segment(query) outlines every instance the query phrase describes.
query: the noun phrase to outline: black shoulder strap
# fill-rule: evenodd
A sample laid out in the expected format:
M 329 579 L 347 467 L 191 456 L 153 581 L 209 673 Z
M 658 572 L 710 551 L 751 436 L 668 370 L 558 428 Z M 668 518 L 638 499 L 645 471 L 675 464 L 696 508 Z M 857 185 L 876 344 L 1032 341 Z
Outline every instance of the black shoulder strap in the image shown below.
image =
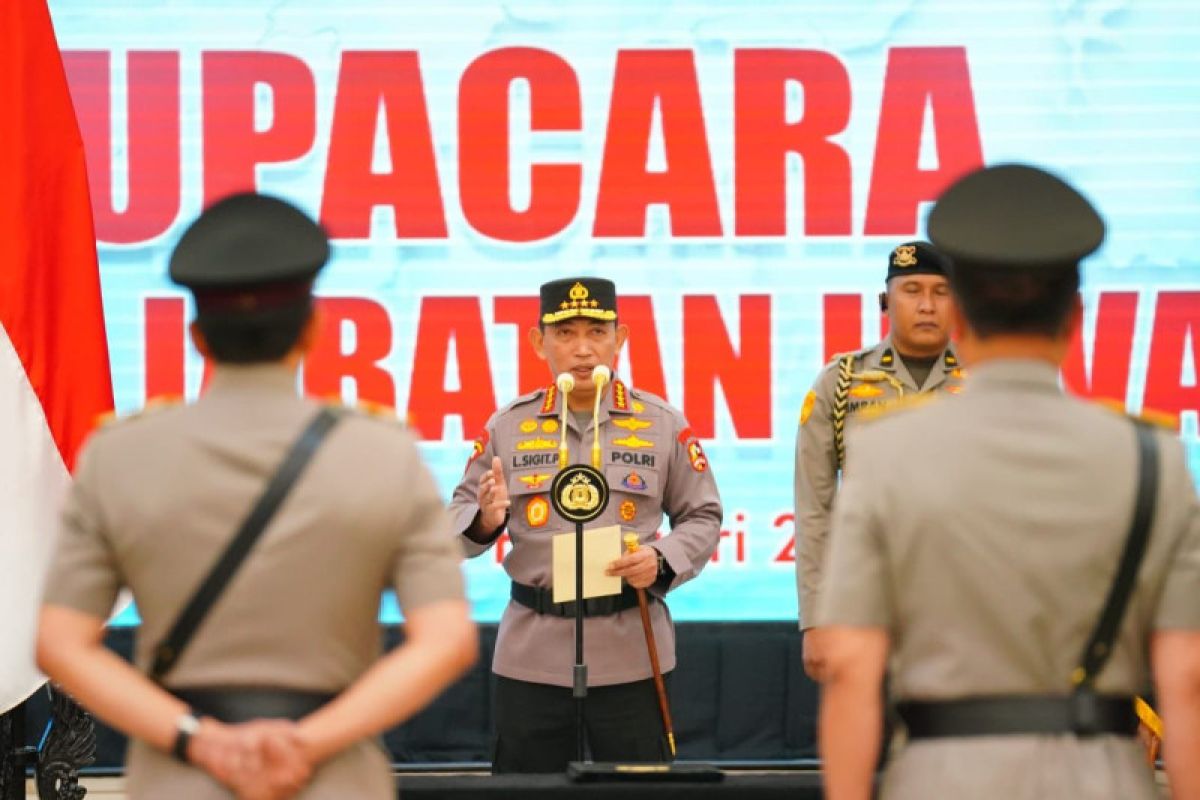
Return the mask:
M 1159 476 L 1157 439 L 1150 426 L 1143 423 L 1135 423 L 1138 445 L 1138 479 L 1135 505 L 1129 531 L 1116 576 L 1110 589 L 1101 614 L 1072 678 L 1076 687 L 1091 686 L 1111 654 L 1112 646 L 1134 588 L 1138 571 L 1147 547 L 1150 529 L 1153 521 Z
M 157 682 L 173 667 L 212 607 L 235 574 L 327 434 L 340 419 L 340 414 L 330 408 L 323 408 L 310 422 L 290 450 L 236 534 L 174 622 L 165 638 L 156 648 L 150 677 Z

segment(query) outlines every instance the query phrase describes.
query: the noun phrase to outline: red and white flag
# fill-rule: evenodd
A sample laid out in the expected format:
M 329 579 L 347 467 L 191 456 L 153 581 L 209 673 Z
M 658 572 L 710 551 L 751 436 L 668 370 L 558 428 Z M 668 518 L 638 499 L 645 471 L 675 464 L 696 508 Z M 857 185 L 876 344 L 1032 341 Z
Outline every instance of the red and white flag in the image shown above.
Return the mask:
M 34 667 L 33 646 L 44 575 L 55 535 L 59 507 L 79 447 L 99 416 L 113 406 L 93 224 L 82 142 L 51 21 L 45 0 L 6 0 L 0 3 L 0 108 L 5 116 L 0 128 L 0 712 L 6 711 L 29 695 L 43 680 Z

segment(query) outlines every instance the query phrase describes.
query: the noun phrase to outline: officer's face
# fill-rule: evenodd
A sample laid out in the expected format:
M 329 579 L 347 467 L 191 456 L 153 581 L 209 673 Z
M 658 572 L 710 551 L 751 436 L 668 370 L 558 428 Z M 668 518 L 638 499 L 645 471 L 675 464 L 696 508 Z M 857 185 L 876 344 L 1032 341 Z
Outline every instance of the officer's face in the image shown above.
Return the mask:
M 628 335 L 628 327 L 611 322 L 604 322 L 582 318 L 575 318 L 531 330 L 530 340 L 539 357 L 546 361 L 552 374 L 556 376 L 563 372 L 570 372 L 576 381 L 573 395 L 577 392 L 582 398 L 591 397 L 595 390 L 591 377 L 594 366 L 603 365 L 613 369 L 616 357 Z
M 888 287 L 888 314 L 893 338 L 901 353 L 913 356 L 925 356 L 936 355 L 943 351 L 949 342 L 952 319 L 953 303 L 947 279 L 939 275 L 919 274 L 893 278 Z

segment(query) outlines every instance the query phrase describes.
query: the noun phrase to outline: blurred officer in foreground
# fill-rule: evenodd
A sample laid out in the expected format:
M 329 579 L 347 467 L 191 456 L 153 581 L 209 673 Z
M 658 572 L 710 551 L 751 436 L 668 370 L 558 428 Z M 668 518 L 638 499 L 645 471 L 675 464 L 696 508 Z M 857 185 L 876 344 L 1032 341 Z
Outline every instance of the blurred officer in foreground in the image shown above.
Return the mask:
M 626 581 L 622 593 L 585 601 L 585 659 L 589 688 L 583 711 L 589 748 L 595 761 L 668 761 L 671 756 L 658 706 L 635 589 L 646 589 L 653 632 L 663 673 L 675 667 L 674 628 L 664 599 L 668 592 L 700 574 L 717 545 L 723 511 L 713 473 L 699 441 L 680 412 L 653 394 L 630 388 L 616 378 L 600 389 L 592 379 L 597 366 L 612 369 L 629 330 L 617 320 L 615 285 L 609 280 L 584 277 L 552 281 L 540 287 L 541 315 L 529 343 L 548 365 L 551 378 L 568 376 L 573 388 L 565 397 L 557 382 L 518 398 L 494 414 L 479 437 L 449 507 L 468 556 L 485 553 L 507 529 L 512 544 L 503 564 L 512 581 L 511 598 L 500 623 L 492 668 L 496 675 L 496 737 L 493 764 L 494 772 L 560 772 L 576 757 L 575 703 L 573 699 L 574 603 L 553 603 L 552 536 L 574 530 L 574 524 L 560 517 L 548 501 L 552 480 L 562 465 L 598 461 L 611 492 L 607 508 L 589 527 L 619 525 L 648 545 L 612 561 L 607 572 Z M 669 535 L 655 539 L 665 513 L 671 525 Z
M 373 737 L 415 713 L 474 662 L 477 644 L 464 595 L 459 560 L 435 484 L 409 434 L 393 421 L 321 406 L 296 396 L 296 369 L 316 336 L 311 283 L 330 253 L 321 228 L 282 200 L 242 194 L 213 205 L 186 231 L 171 258 L 171 279 L 193 290 L 198 315 L 190 330 L 196 347 L 214 366 L 210 387 L 195 404 L 154 407 L 96 432 L 81 456 L 42 610 L 38 655 L 40 667 L 92 712 L 131 737 L 126 786 L 130 798 L 287 797 L 299 791 L 304 798 L 395 798 L 389 759 Z M 122 585 L 131 589 L 142 620 L 134 668 L 103 648 L 103 624 Z M 380 660 L 377 616 L 381 592 L 393 587 L 405 614 L 405 642 Z
M 845 457 L 847 432 L 855 429 L 862 414 L 898 398 L 936 391 L 956 392 L 961 389 L 962 373 L 950 336 L 952 301 L 946 275 L 946 259 L 929 242 L 915 241 L 899 245 L 889 254 L 885 292 L 879 296 L 881 310 L 887 313 L 890 333 L 872 347 L 834 357 L 822 371 L 804 400 L 797 436 L 794 491 L 797 552 L 796 564 L 805 671 L 815 680 L 820 680 L 824 664 L 819 630 L 812 625 L 821 583 L 832 509 Z
M 1200 509 L 1176 436 L 1062 393 L 1058 369 L 1081 317 L 1078 262 L 1102 243 L 1104 225 L 1087 201 L 1060 180 L 1035 168 L 1011 165 L 981 170 L 958 181 L 940 199 L 929 217 L 930 238 L 950 259 L 961 355 L 971 372 L 964 391 L 888 415 L 857 433 L 834 518 L 827 582 L 816 614 L 828 637 L 820 728 L 828 795 L 833 800 L 871 798 L 881 712 L 880 689 L 887 662 L 892 662 L 890 690 L 909 735 L 884 774 L 884 798 L 1157 798 L 1156 783 L 1137 742 L 1133 697 L 1154 681 L 1166 728 L 1164 751 L 1174 798 L 1200 798 Z

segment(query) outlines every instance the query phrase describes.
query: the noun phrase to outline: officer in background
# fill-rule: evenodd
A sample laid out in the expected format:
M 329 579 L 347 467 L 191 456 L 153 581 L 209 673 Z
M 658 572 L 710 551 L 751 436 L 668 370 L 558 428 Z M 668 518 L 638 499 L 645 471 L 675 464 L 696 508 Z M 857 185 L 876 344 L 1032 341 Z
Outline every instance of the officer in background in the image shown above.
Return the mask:
M 171 258 L 170 277 L 193 291 L 198 312 L 190 331 L 197 348 L 213 365 L 211 384 L 196 404 L 156 407 L 97 431 L 81 454 L 44 600 L 38 647 L 39 666 L 99 717 L 131 737 L 126 786 L 129 798 L 211 798 L 238 797 L 395 798 L 390 761 L 373 737 L 415 713 L 472 664 L 478 644 L 463 591 L 460 560 L 434 480 L 421 460 L 412 436 L 392 420 L 342 411 L 273 517 L 159 685 L 146 677 L 157 648 L 320 406 L 296 395 L 297 367 L 317 334 L 311 284 L 330 253 L 322 230 L 290 204 L 249 193 L 214 204 L 185 232 Z M 122 586 L 131 589 L 141 617 L 134 668 L 103 648 L 104 623 Z M 381 591 L 394 588 L 406 618 L 405 642 L 380 660 L 377 617 Z M 230 724 L 262 715 L 280 719 Z
M 566 429 L 561 427 L 564 398 L 555 384 L 521 396 L 494 414 L 479 437 L 449 507 L 469 557 L 486 552 L 506 529 L 512 542 L 503 564 L 512 581 L 511 598 L 500 623 L 493 664 L 496 675 L 496 737 L 493 761 L 494 772 L 558 772 L 575 758 L 575 706 L 571 688 L 574 657 L 574 603 L 552 603 L 551 538 L 575 527 L 554 512 L 548 499 L 551 483 L 558 470 L 560 444 L 568 446 L 567 463 L 590 463 L 597 443 L 611 495 L 605 511 L 589 527 L 619 525 L 650 545 L 611 563 L 609 573 L 626 579 L 623 593 L 586 602 L 585 651 L 589 687 L 584 715 L 591 756 L 598 761 L 664 761 L 669 759 L 634 588 L 645 588 L 651 598 L 650 615 L 663 672 L 675 666 L 674 628 L 664 598 L 668 591 L 695 577 L 708 562 L 718 542 L 723 512 L 711 468 L 699 442 L 681 413 L 656 396 L 613 380 L 602 395 L 594 418 L 597 391 L 591 375 L 598 364 L 612 368 L 629 332 L 617 319 L 615 286 L 609 280 L 582 277 L 553 281 L 542 286 L 540 324 L 529 332 L 530 343 L 554 377 L 569 372 L 575 384 L 567 399 Z M 655 539 L 665 513 L 671 524 L 669 535 Z
M 796 566 L 805 671 L 815 680 L 820 680 L 823 663 L 819 631 L 813 629 L 813 615 L 822 581 L 822 569 L 829 533 L 830 517 L 846 452 L 846 432 L 854 429 L 862 412 L 903 397 L 939 391 L 957 392 L 961 387 L 962 373 L 950 336 L 952 300 L 946 277 L 946 259 L 928 242 L 914 241 L 897 246 L 889 255 L 885 292 L 879 295 L 880 308 L 888 315 L 890 334 L 872 347 L 836 356 L 822 371 L 804 399 L 797 436 L 794 491 L 797 552 Z
M 826 581 L 817 612 L 827 650 L 819 731 L 830 800 L 865 800 L 871 796 L 881 714 L 880 687 L 890 658 L 890 690 L 908 732 L 908 743 L 895 753 L 882 782 L 882 796 L 891 800 L 935 797 L 1149 799 L 1159 796 L 1137 741 L 1133 697 L 1154 681 L 1166 731 L 1164 750 L 1173 797 L 1200 798 L 1200 508 L 1181 444 L 1171 431 L 1153 430 L 1106 408 L 1063 394 L 1058 370 L 1081 320 L 1078 262 L 1102 243 L 1104 225 L 1087 201 L 1059 179 L 1032 167 L 1008 165 L 979 170 L 951 186 L 930 214 L 928 229 L 935 244 L 950 258 L 959 348 L 971 374 L 962 393 L 885 415 L 856 434 L 835 512 Z M 1128 582 L 1116 578 L 1135 519 L 1148 519 L 1148 546 Z M 1108 599 L 1122 594 L 1115 587 L 1130 588 L 1125 610 Z M 1157 466 L 1157 492 L 1141 485 Z

